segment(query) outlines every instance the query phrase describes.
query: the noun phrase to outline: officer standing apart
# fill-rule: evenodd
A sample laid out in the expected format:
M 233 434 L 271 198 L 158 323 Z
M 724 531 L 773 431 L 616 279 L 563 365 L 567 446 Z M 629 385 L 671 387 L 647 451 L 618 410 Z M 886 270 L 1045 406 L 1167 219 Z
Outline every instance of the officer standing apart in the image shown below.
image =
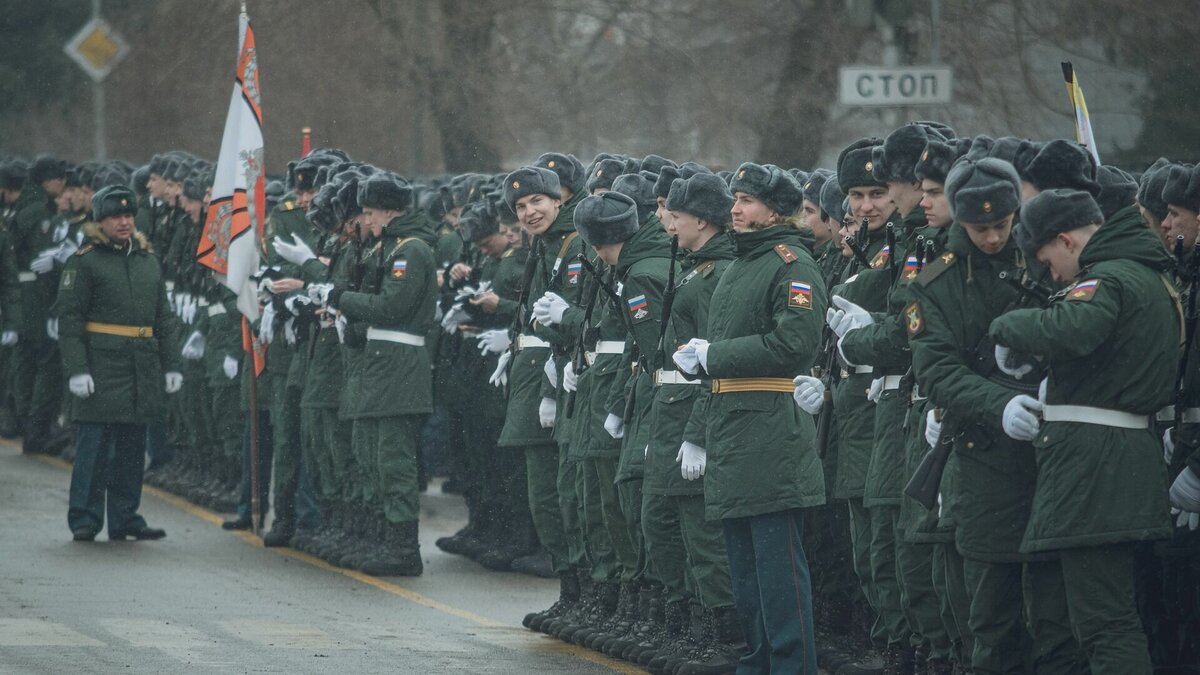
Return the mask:
M 91 200 L 95 224 L 86 226 L 87 243 L 68 261 L 60 282 L 56 308 L 59 318 L 60 344 L 71 392 L 79 399 L 72 408 L 72 421 L 78 424 L 76 455 L 70 489 L 68 523 L 76 541 L 92 541 L 103 525 L 106 497 L 109 540 L 164 538 L 165 530 L 149 527 L 137 512 L 140 501 L 147 424 L 161 420 L 165 414 L 164 392 L 172 395 L 183 386 L 176 339 L 177 325 L 168 305 L 161 267 L 133 223 L 137 210 L 135 193 L 123 186 L 111 186 L 98 191 Z

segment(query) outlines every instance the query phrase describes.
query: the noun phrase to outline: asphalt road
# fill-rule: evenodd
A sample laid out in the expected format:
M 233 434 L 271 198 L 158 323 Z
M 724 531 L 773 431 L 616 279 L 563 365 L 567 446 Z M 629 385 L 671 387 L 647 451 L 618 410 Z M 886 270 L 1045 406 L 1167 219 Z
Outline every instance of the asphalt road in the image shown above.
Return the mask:
M 219 516 L 147 486 L 140 510 L 152 526 L 166 528 L 168 538 L 157 542 L 108 542 L 104 532 L 91 544 L 73 543 L 66 522 L 69 467 L 57 460 L 25 457 L 7 441 L 0 446 L 0 673 L 500 673 L 584 673 L 643 672 L 620 662 L 525 630 L 519 622 L 527 611 L 548 607 L 557 596 L 557 581 L 487 571 L 470 561 L 441 553 L 433 539 L 456 530 L 466 518 L 461 499 L 433 491 L 422 497 L 421 539 L 426 571 L 419 579 L 378 579 L 329 566 L 304 554 L 284 549 L 265 549 L 253 535 L 221 531 Z

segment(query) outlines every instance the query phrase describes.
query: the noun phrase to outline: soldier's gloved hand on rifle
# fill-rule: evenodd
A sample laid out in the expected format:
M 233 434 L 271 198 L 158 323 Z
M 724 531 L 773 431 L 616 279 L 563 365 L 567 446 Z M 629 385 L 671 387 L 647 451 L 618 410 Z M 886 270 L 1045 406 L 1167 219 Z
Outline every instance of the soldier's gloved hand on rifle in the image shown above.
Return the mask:
M 173 394 L 179 392 L 182 386 L 183 377 L 180 372 L 173 371 L 165 373 L 165 392 L 168 394 Z
M 40 275 L 52 271 L 54 267 L 56 248 L 44 250 L 30 262 L 30 271 Z
M 533 304 L 532 312 L 536 320 L 543 325 L 555 325 L 561 323 L 563 316 L 569 305 L 565 299 L 552 292 L 547 292 Z
M 338 313 L 334 322 L 335 329 L 338 336 L 339 344 L 343 344 L 345 339 L 345 332 L 348 326 L 348 321 L 343 314 Z
M 310 247 L 301 239 L 293 234 L 291 243 L 285 241 L 280 237 L 276 236 L 272 241 L 272 245 L 278 255 L 288 262 L 298 266 L 302 265 L 309 260 L 317 258 Z
M 1026 375 L 1033 371 L 1033 366 L 1028 363 L 1023 363 L 1011 349 L 999 344 L 995 344 L 994 355 L 998 368 L 1003 372 L 1017 379 L 1021 379 Z
M 504 387 L 508 382 L 507 369 L 508 365 L 511 359 L 512 353 L 506 349 L 500 353 L 497 367 L 489 379 L 489 383 L 497 387 Z
M 831 302 L 835 307 L 827 308 L 826 319 L 829 326 L 840 339 L 849 331 L 873 324 L 874 320 L 868 311 L 838 295 L 834 295 Z
M 294 295 L 285 299 L 283 304 L 286 310 L 291 314 L 298 317 L 302 315 L 305 311 L 309 311 L 314 303 L 310 298 L 305 295 Z
M 459 324 L 466 323 L 470 320 L 470 316 L 461 303 L 457 303 L 450 308 L 441 319 L 440 324 L 444 332 L 451 334 L 457 332 Z
M 204 357 L 206 346 L 206 341 L 204 335 L 199 331 L 194 331 L 185 342 L 181 350 L 181 357 L 187 360 L 198 360 Z
M 607 416 L 603 425 L 607 433 L 614 439 L 622 439 L 624 436 L 624 429 L 625 425 L 623 419 L 615 414 L 609 413 Z
M 553 355 L 550 354 L 544 364 L 543 370 L 552 387 L 557 388 L 558 384 L 558 378 L 557 367 Z
M 69 389 L 72 394 L 81 399 L 87 399 L 94 391 L 94 380 L 89 374 L 72 375 L 69 379 Z
M 884 378 L 877 378 L 872 380 L 867 393 L 867 399 L 873 403 L 878 403 L 883 392 Z
M 283 329 L 285 343 L 289 345 L 295 345 L 298 341 L 298 337 L 295 331 L 295 319 L 290 317 L 284 322 Z
M 193 296 L 189 295 L 188 300 L 182 309 L 182 315 L 181 317 L 185 324 L 191 325 L 194 322 L 198 308 L 198 299 Z
M 1169 491 L 1170 502 L 1172 506 L 1188 512 L 1200 513 L 1200 479 L 1190 467 L 1186 467 L 1179 475 L 1172 484 Z
M 1174 456 L 1175 444 L 1172 435 L 1173 427 L 1165 430 L 1162 437 L 1163 447 L 1164 450 L 1163 455 L 1164 462 L 1169 465 Z
M 927 412 L 926 420 L 925 441 L 932 447 L 936 447 L 939 440 L 942 428 L 942 424 L 935 413 L 935 410 L 932 409 Z
M 797 405 L 806 412 L 812 415 L 818 414 L 823 407 L 825 388 L 824 383 L 818 378 L 803 375 L 793 378 L 794 387 L 793 397 Z
M 273 338 L 276 314 L 274 302 L 267 302 L 264 307 L 260 318 L 259 333 L 259 341 L 264 344 L 270 344 Z
M 478 342 L 481 355 L 485 355 L 489 353 L 500 354 L 507 352 L 510 348 L 512 343 L 508 330 L 504 329 L 494 329 L 483 332 L 479 337 Z
M 577 390 L 578 376 L 575 371 L 573 361 L 568 361 L 564 368 L 563 379 L 563 387 L 566 392 L 576 392 Z
M 706 466 L 706 450 L 698 445 L 685 441 L 681 445 L 676 460 L 681 466 L 681 475 L 686 480 L 695 480 L 704 475 Z
M 323 283 L 321 284 L 310 284 L 307 288 L 308 297 L 314 302 L 322 306 L 327 306 L 328 297 L 330 293 L 334 288 L 333 283 Z
M 682 346 L 672 355 L 672 359 L 682 372 L 694 375 L 699 373 L 701 369 L 707 370 L 707 353 L 709 346 L 709 341 L 698 338 L 692 338 L 688 343 Z
M 556 415 L 556 401 L 552 398 L 542 398 L 539 404 L 538 412 L 540 427 L 549 429 L 555 427 Z
M 1039 428 L 1040 420 L 1038 415 L 1043 409 L 1042 403 L 1036 399 L 1026 395 L 1019 395 L 1012 398 L 1006 405 L 1003 412 L 1002 421 L 1003 430 L 1011 438 L 1021 441 L 1032 441 L 1036 436 Z
M 1176 516 L 1176 528 L 1188 527 L 1189 531 L 1195 531 L 1200 525 L 1200 513 L 1184 511 L 1177 508 L 1171 507 L 1171 515 Z
M 46 328 L 47 336 L 52 340 L 57 341 L 59 338 L 59 326 L 57 318 L 51 318 L 47 320 Z
M 0 333 L 0 346 L 7 347 L 14 346 L 18 341 L 19 337 L 17 332 L 12 330 L 7 330 Z
M 239 361 L 230 355 L 225 355 L 223 362 L 223 370 L 227 378 L 232 380 L 237 377 L 239 370 Z

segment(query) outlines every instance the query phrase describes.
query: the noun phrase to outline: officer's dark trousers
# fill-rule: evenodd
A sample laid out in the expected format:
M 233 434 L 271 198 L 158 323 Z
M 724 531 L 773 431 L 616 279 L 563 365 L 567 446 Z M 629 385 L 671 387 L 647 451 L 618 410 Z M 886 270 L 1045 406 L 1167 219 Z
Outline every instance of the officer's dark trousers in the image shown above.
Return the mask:
M 271 472 L 273 453 L 272 433 L 270 415 L 267 411 L 263 410 L 258 412 L 258 453 L 259 513 L 260 523 L 264 522 L 270 506 L 268 497 L 271 483 Z M 247 411 L 242 451 L 242 471 L 241 488 L 237 511 L 238 519 L 247 519 L 251 517 L 252 476 L 251 469 L 251 441 L 250 415 Z
M 1059 552 L 1059 564 L 1070 619 L 1071 629 L 1085 653 L 1092 675 L 1148 675 L 1153 671 L 1146 638 L 1134 599 L 1134 546 L 1126 544 L 1066 549 Z
M 749 651 L 739 661 L 737 672 L 741 675 L 770 673 L 775 674 L 815 675 L 818 671 L 814 639 L 810 573 L 802 545 L 802 514 L 799 509 L 723 520 L 735 604 Z
M 69 494 L 68 524 L 72 530 L 84 527 L 100 530 L 105 522 L 106 496 L 109 532 L 119 532 L 144 527 L 146 523 L 138 513 L 142 485 L 146 432 L 146 425 L 80 423 L 76 435 L 76 452 Z

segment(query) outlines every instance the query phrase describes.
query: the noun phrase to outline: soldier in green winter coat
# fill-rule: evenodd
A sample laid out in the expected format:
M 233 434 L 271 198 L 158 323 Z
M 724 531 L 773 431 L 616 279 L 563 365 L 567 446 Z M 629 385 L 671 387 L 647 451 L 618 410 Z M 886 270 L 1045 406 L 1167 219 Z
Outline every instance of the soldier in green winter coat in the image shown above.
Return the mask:
M 739 670 L 816 674 L 810 579 L 803 548 L 800 509 L 825 503 L 824 477 L 816 448 L 814 419 L 792 403 L 793 377 L 810 371 L 820 346 L 827 295 L 822 275 L 799 232 L 784 221 L 801 207 L 802 191 L 789 174 L 778 167 L 745 163 L 732 175 L 731 190 L 736 198 L 732 211 L 737 258 L 727 267 L 709 303 L 708 339 L 694 338 L 672 356 L 680 370 L 710 379 L 711 396 L 706 402 L 703 415 L 685 430 L 681 452 L 685 467 L 704 461 L 706 517 L 722 521 L 736 607 L 749 652 L 739 660 Z
M 679 247 L 686 252 L 677 277 L 675 295 L 664 331 L 654 382 L 653 405 L 648 424 L 652 430 L 645 457 L 642 520 L 650 562 L 669 593 L 668 602 L 698 601 L 706 612 L 702 651 L 687 655 L 689 662 L 710 667 L 734 668 L 744 645 L 734 606 L 722 527 L 705 519 L 703 469 L 692 465 L 686 471 L 679 460 L 684 430 L 693 415 L 702 415 L 709 394 L 698 379 L 685 378 L 666 357 L 694 338 L 707 338 L 709 302 L 721 276 L 734 259 L 734 244 L 730 231 L 733 200 L 726 183 L 714 174 L 698 174 L 676 183 L 668 194 L 669 233 L 679 238 Z M 694 595 L 688 584 L 689 575 L 695 587 Z
M 75 463 L 72 474 L 68 520 L 75 541 L 92 541 L 104 523 L 106 496 L 109 539 L 162 539 L 164 530 L 149 527 L 137 511 L 140 501 L 147 424 L 159 420 L 164 415 L 163 393 L 176 393 L 182 385 L 176 341 L 176 320 L 169 310 L 160 266 L 135 231 L 136 197 L 130 189 L 116 186 L 100 190 L 93 198 L 93 218 L 97 224 L 87 228 L 88 243 L 73 255 L 62 275 L 56 309 L 59 318 L 60 344 L 71 393 L 78 399 L 72 407 L 72 421 L 78 425 Z
M 359 182 L 358 201 L 363 210 L 362 219 L 377 241 L 371 252 L 361 288 L 353 291 L 337 284 L 314 289 L 324 305 L 339 312 L 365 338 L 361 364 L 347 383 L 348 415 L 354 419 L 353 441 L 358 458 L 373 461 L 384 542 L 360 564 L 363 572 L 379 576 L 419 576 L 423 569 L 418 540 L 419 506 L 417 480 L 417 458 L 420 430 L 425 416 L 432 411 L 430 359 L 424 337 L 433 320 L 437 292 L 432 248 L 433 234 L 425 215 L 412 208 L 412 190 L 405 179 L 380 171 Z
M 954 512 L 957 548 L 964 558 L 964 574 L 971 601 L 968 623 L 975 642 L 970 664 L 977 673 L 1009 673 L 1023 670 L 1022 646 L 1026 612 L 1034 643 L 1033 664 L 1042 672 L 1077 672 L 1082 658 L 1068 625 L 1049 554 L 1032 555 L 1022 549 L 1021 538 L 1028 520 L 1037 473 L 1033 445 L 1011 439 L 1002 432 L 1008 414 L 1035 398 L 1038 378 L 1031 372 L 1021 378 L 1006 375 L 988 357 L 992 351 L 986 328 L 994 318 L 1026 302 L 1019 293 L 999 279 L 999 273 L 1034 274 L 1033 263 L 1021 255 L 1010 235 L 1019 201 L 1019 179 L 1011 164 L 995 158 L 976 159 L 959 159 L 948 175 L 945 188 L 955 222 L 949 231 L 947 250 L 926 266 L 910 286 L 913 299 L 903 311 L 916 375 L 921 391 L 944 413 L 942 435 L 954 441 L 953 476 L 943 484 L 942 501 Z
M 553 569 L 560 579 L 560 599 L 550 609 L 525 616 L 524 625 L 535 629 L 542 621 L 556 619 L 572 607 L 579 597 L 584 555 L 578 531 L 578 503 L 575 497 L 575 465 L 566 460 L 567 449 L 556 444 L 553 434 L 557 416 L 557 393 L 544 372 L 553 346 L 565 354 L 572 344 L 568 332 L 533 321 L 532 306 L 550 289 L 568 304 L 577 303 L 581 291 L 579 274 L 570 267 L 581 252 L 583 244 L 574 228 L 573 213 L 583 194 L 571 194 L 565 203 L 559 174 L 550 167 L 525 166 L 504 178 L 504 201 L 516 215 L 525 232 L 533 237 L 529 256 L 522 274 L 522 291 L 513 322 L 513 349 L 501 356 L 494 376 L 507 382 L 508 394 L 505 422 L 498 442 L 501 447 L 524 448 L 530 509 L 540 543 L 550 555 Z M 555 313 L 568 309 L 564 306 L 555 309 Z
M 1012 372 L 1025 354 L 1046 360 L 1049 376 L 1040 398 L 1022 403 L 1022 410 L 1005 412 L 1005 433 L 1021 441 L 1033 441 L 1037 459 L 1037 486 L 1021 545 L 1025 553 L 1057 552 L 1054 566 L 1063 585 L 1072 629 L 1083 648 L 1092 673 L 1149 673 L 1153 671 L 1134 599 L 1134 542 L 1165 538 L 1171 533 L 1165 489 L 1167 484 L 1157 437 L 1150 428 L 1150 416 L 1170 402 L 1181 335 L 1182 309 L 1167 276 L 1172 262 L 1153 233 L 1131 219 L 1107 224 L 1091 195 L 1077 190 L 1055 189 L 1042 192 L 1023 206 L 1017 236 L 1022 249 L 1048 266 L 1057 280 L 1070 283 L 1047 309 L 1021 309 L 992 320 L 990 333 L 997 345 L 997 362 Z M 1170 490 L 1174 503 L 1197 510 L 1200 482 L 1193 478 L 1183 488 Z

